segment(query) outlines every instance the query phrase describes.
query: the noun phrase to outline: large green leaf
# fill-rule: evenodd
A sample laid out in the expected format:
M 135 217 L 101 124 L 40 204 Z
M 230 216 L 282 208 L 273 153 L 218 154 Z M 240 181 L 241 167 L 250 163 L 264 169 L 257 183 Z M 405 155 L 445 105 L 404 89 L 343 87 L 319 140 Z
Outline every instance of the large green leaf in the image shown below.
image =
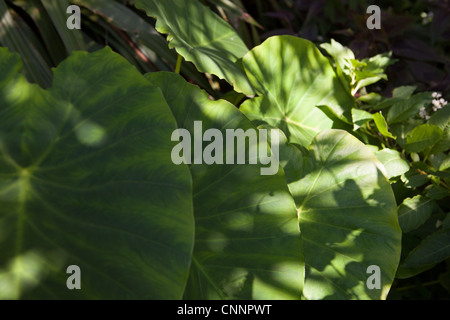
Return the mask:
M 151 87 L 141 74 L 122 58 L 107 48 L 92 54 L 77 52 L 55 69 L 52 89 L 47 91 L 29 83 L 18 72 L 21 62 L 5 48 L 0 49 L 0 298 L 60 298 L 118 299 L 127 298 L 178 299 L 182 297 L 186 283 L 193 249 L 194 231 L 193 209 L 191 197 L 191 178 L 187 166 L 174 166 L 171 161 L 171 134 L 176 127 L 175 121 L 160 91 Z M 66 268 L 70 265 L 78 265 L 81 270 L 81 290 L 68 290 Z
M 194 213 L 196 224 L 196 236 L 192 270 L 185 297 L 189 299 L 219 299 L 228 298 L 251 299 L 298 299 L 301 295 L 303 279 L 303 265 L 297 215 L 294 203 L 286 185 L 282 169 L 275 175 L 262 176 L 260 172 L 261 165 L 247 163 L 242 165 L 196 164 L 190 165 L 194 186 Z M 219 129 L 225 138 L 226 129 L 254 129 L 250 121 L 243 116 L 236 107 L 224 100 L 211 101 L 206 94 L 197 87 L 188 83 L 181 77 L 175 74 L 161 72 L 145 75 L 152 84 L 161 88 L 180 128 L 187 129 L 193 138 L 195 136 L 194 121 L 202 121 L 203 131 L 214 128 Z
M 107 20 L 108 22 L 126 32 L 141 52 L 148 58 L 149 62 L 143 66 L 147 69 L 156 68 L 160 71 L 167 71 L 172 70 L 168 63 L 175 67 L 177 59 L 177 54 L 174 50 L 170 50 L 165 39 L 160 33 L 156 31 L 152 24 L 127 7 L 125 4 L 115 1 L 93 0 L 75 0 L 73 3 L 83 6 Z M 181 69 L 181 73 L 185 75 L 212 93 L 212 90 L 208 82 L 203 75 L 198 72 L 192 64 L 184 63 Z
M 324 112 L 345 121 L 351 123 L 351 110 L 354 105 L 354 99 L 341 83 L 329 62 L 320 52 L 313 43 L 303 39 L 290 36 L 279 36 L 270 38 L 261 45 L 250 51 L 243 59 L 243 66 L 252 84 L 263 97 L 248 100 L 241 107 L 242 112 L 252 120 L 259 120 L 283 130 L 290 143 L 294 143 L 308 147 L 315 135 L 321 131 L 332 127 L 332 121 Z M 323 111 L 317 106 L 323 106 Z
M 300 227 L 303 244 L 306 269 L 303 295 L 308 299 L 385 299 L 394 277 L 400 256 L 401 231 L 398 223 L 395 198 L 389 183 L 383 173 L 382 165 L 365 145 L 345 131 L 337 130 L 326 130 L 315 138 L 303 165 L 303 174 L 301 179 L 289 185 L 297 205 L 300 217 Z M 380 289 L 369 289 L 365 284 L 370 275 L 367 271 L 373 264 L 381 269 Z
M 197 0 L 166 0 L 162 1 L 146 0 L 140 0 L 136 2 L 136 7 L 143 10 L 150 16 L 157 18 L 156 29 L 160 32 L 168 35 L 168 39 L 177 52 L 187 60 L 193 62 L 199 71 L 213 74 L 233 85 L 236 91 L 250 95 L 255 94 L 244 73 L 239 67 L 237 63 L 249 50 L 234 29 L 225 21 Z

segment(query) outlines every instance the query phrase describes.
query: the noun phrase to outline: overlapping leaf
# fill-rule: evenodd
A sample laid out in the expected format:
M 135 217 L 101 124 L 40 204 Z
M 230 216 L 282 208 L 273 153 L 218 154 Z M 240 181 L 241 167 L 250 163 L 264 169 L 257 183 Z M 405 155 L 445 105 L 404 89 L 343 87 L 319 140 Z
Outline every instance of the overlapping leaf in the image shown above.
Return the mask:
M 193 62 L 199 71 L 213 74 L 233 85 L 236 91 L 250 95 L 254 92 L 244 73 L 239 67 L 237 63 L 249 50 L 234 29 L 225 21 L 197 0 L 187 0 L 183 1 L 175 0 L 154 1 L 150 0 L 136 0 L 136 7 L 143 10 L 150 16 L 157 18 L 156 30 L 167 35 L 171 46 L 188 61 Z
M 251 50 L 243 59 L 243 65 L 249 79 L 261 97 L 246 101 L 241 108 L 242 112 L 252 120 L 265 122 L 269 125 L 282 129 L 290 142 L 308 147 L 315 135 L 321 131 L 332 127 L 332 121 L 325 113 L 350 123 L 351 115 L 351 109 L 354 103 L 353 97 L 341 84 L 329 62 L 319 51 L 314 44 L 306 40 L 290 36 L 276 36 L 268 39 L 261 45 Z M 322 110 L 317 107 L 322 106 Z
M 369 148 L 348 133 L 340 130 L 326 130 L 316 137 L 304 162 L 302 178 L 290 184 L 289 187 L 298 207 L 306 268 L 303 294 L 308 299 L 385 299 L 393 280 L 400 256 L 401 231 L 398 224 L 395 199 L 388 181 L 383 173 L 384 169 Z M 366 284 L 368 268 L 374 265 L 381 269 L 381 288 L 370 290 Z
M 191 178 L 187 166 L 174 166 L 171 161 L 171 133 L 176 128 L 175 121 L 160 91 L 151 87 L 139 72 L 122 58 L 107 48 L 92 54 L 77 52 L 55 69 L 52 89 L 47 91 L 28 83 L 20 73 L 20 60 L 4 48 L 0 49 L 0 298 L 67 298 L 114 299 L 125 298 L 178 299 L 183 294 L 190 265 L 194 238 L 191 191 Z M 81 267 L 81 290 L 68 290 L 66 269 L 70 264 Z
M 401 155 L 398 151 L 391 149 L 386 148 L 382 150 L 375 153 L 377 158 L 383 165 L 386 170 L 387 177 L 390 179 L 391 178 L 399 176 L 409 171 L 410 167 L 407 161 L 401 157 Z

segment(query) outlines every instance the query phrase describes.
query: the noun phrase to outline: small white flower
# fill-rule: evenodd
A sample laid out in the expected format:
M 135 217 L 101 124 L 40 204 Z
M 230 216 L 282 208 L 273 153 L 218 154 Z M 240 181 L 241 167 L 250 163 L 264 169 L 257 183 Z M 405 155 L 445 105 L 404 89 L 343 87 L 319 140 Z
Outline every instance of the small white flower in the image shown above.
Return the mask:
M 438 99 L 436 98 L 440 98 L 443 96 L 441 94 L 437 92 L 433 92 L 432 95 L 433 98 Z
M 447 105 L 448 103 L 443 97 L 442 99 L 442 94 L 441 94 L 437 92 L 433 92 L 432 95 L 433 98 L 432 103 L 432 110 L 435 112 Z

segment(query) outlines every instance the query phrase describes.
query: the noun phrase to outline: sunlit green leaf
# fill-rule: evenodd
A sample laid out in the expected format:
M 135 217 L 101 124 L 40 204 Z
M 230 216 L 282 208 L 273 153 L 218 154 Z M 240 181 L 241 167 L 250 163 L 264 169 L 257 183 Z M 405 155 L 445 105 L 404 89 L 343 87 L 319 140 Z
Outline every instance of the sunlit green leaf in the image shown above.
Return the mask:
M 373 115 L 367 111 L 354 108 L 352 110 L 352 118 L 354 126 L 353 127 L 355 131 L 368 122 L 373 119 Z
M 196 238 L 192 269 L 185 295 L 186 299 L 299 299 L 301 294 L 304 269 L 297 215 L 294 202 L 288 190 L 282 169 L 275 175 L 262 176 L 260 171 L 261 165 L 258 160 L 256 164 L 229 165 L 211 164 L 191 164 L 190 169 L 192 174 L 194 187 L 193 191 Z M 202 131 L 217 128 L 226 136 L 226 130 L 240 128 L 245 131 L 256 128 L 232 105 L 225 100 L 211 101 L 206 94 L 197 87 L 188 83 L 178 75 L 170 73 L 151 73 L 146 75 L 151 84 L 161 88 L 180 128 L 187 129 L 191 134 L 191 138 L 195 136 L 194 121 L 202 121 Z
M 252 84 L 262 98 L 247 100 L 241 107 L 242 112 L 253 121 L 261 121 L 283 130 L 290 143 L 295 143 L 307 147 L 315 136 L 322 130 L 331 128 L 333 121 L 317 106 L 327 106 L 325 113 L 329 111 L 339 119 L 351 119 L 351 109 L 354 105 L 354 98 L 345 90 L 328 61 L 320 52 L 313 43 L 306 40 L 290 36 L 276 36 L 268 39 L 261 45 L 253 49 L 243 59 L 244 68 Z
M 401 155 L 398 151 L 391 149 L 383 149 L 383 150 L 376 152 L 375 155 L 381 163 L 382 163 L 386 170 L 387 177 L 390 179 L 401 175 L 407 172 L 410 168 L 410 167 L 407 161 L 401 157 Z
M 186 0 L 182 1 L 174 0 L 157 1 L 149 0 L 136 0 L 136 7 L 143 10 L 150 16 L 157 18 L 156 30 L 167 35 L 171 46 L 188 61 L 193 62 L 199 71 L 213 74 L 227 81 L 234 86 L 236 91 L 250 95 L 254 93 L 244 73 L 235 63 L 246 54 L 249 50 L 234 29 L 225 21 L 197 0 Z
M 389 131 L 387 123 L 384 117 L 381 112 L 379 112 L 372 115 L 377 128 L 382 135 L 389 138 L 395 138 Z
M 306 270 L 303 294 L 308 299 L 385 299 L 393 280 L 400 256 L 401 231 L 398 223 L 395 199 L 381 164 L 367 147 L 348 133 L 340 130 L 326 130 L 316 137 L 304 162 L 302 179 L 288 185 L 297 205 L 300 218 L 300 228 L 303 242 Z M 381 270 L 381 290 L 369 290 L 366 284 L 368 267 L 373 265 L 379 266 Z
M 431 93 L 426 92 L 414 95 L 410 98 L 394 103 L 390 109 L 387 115 L 387 120 L 388 124 L 392 124 L 401 122 L 406 120 L 419 114 L 420 109 L 426 107 L 432 100 Z
M 436 145 L 439 141 L 443 138 L 444 134 L 443 130 L 436 126 L 426 124 L 419 126 L 412 130 L 408 136 L 404 147 L 406 151 L 413 152 L 421 152 Z

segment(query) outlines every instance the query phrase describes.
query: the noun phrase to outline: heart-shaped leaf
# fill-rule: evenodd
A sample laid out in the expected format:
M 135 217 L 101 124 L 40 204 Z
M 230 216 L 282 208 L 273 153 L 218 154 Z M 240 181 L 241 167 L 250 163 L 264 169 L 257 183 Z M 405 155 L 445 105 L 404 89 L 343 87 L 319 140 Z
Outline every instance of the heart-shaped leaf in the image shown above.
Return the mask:
M 306 270 L 303 294 L 308 299 L 385 299 L 393 280 L 400 257 L 401 233 L 397 218 L 396 202 L 388 180 L 383 173 L 384 169 L 369 148 L 347 132 L 339 130 L 326 130 L 315 138 L 304 161 L 302 178 L 288 185 L 298 207 Z M 367 285 L 373 266 L 379 267 L 379 287 L 372 288 Z
M 303 266 L 297 215 L 295 205 L 287 187 L 282 168 L 277 174 L 261 176 L 261 164 L 258 160 L 256 164 L 192 164 L 190 168 L 194 185 L 194 213 L 196 224 L 196 236 L 192 270 L 185 297 L 189 299 L 298 299 L 301 295 L 304 265 Z M 226 130 L 241 129 L 245 131 L 255 129 L 249 120 L 244 117 L 235 106 L 224 100 L 211 101 L 206 94 L 197 87 L 188 83 L 181 77 L 175 74 L 161 72 L 145 75 L 152 84 L 161 88 L 180 128 L 187 129 L 194 140 L 196 134 L 193 121 L 201 121 L 203 130 L 218 129 L 226 137 Z M 263 144 L 260 140 L 258 150 Z M 222 146 L 226 149 L 224 140 Z M 205 148 L 210 143 L 204 143 Z
M 354 105 L 354 100 L 349 91 L 344 88 L 330 64 L 328 59 L 324 57 L 312 42 L 300 38 L 289 36 L 276 36 L 268 39 L 261 45 L 251 50 L 243 59 L 243 65 L 248 77 L 258 93 L 263 96 L 245 102 L 241 107 L 242 112 L 252 120 L 262 121 L 272 126 L 282 129 L 290 142 L 308 147 L 315 135 L 321 131 L 332 127 L 332 122 L 325 112 L 346 122 L 351 123 L 351 110 Z M 322 106 L 322 110 L 317 107 Z
M 170 140 L 172 131 L 176 129 L 176 123 L 160 91 L 151 87 L 141 74 L 124 59 L 107 48 L 94 53 L 77 52 L 55 69 L 52 89 L 46 91 L 29 83 L 17 72 L 20 68 L 19 58 L 0 47 L 0 201 L 0 298 L 64 298 L 115 299 L 128 298 L 151 299 L 180 299 L 183 294 L 191 261 L 194 236 L 190 174 L 187 166 L 175 166 L 171 161 L 171 150 L 174 145 Z M 77 265 L 81 269 L 80 290 L 68 290 L 66 268 L 71 265 Z

